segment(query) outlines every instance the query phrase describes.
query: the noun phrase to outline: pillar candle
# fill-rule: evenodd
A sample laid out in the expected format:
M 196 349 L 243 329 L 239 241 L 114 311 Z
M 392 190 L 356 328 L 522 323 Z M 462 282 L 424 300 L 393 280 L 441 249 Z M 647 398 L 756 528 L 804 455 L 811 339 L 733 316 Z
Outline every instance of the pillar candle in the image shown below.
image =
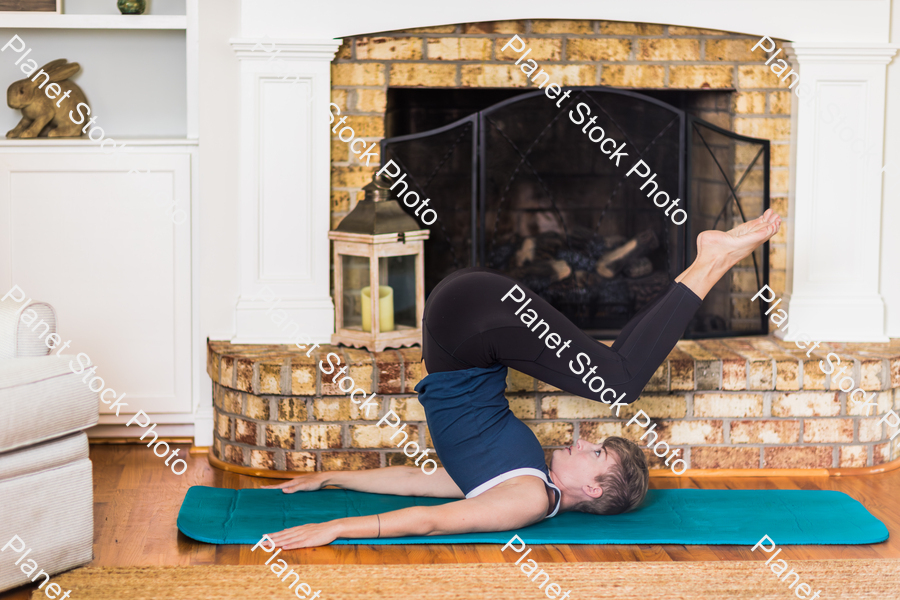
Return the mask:
M 379 311 L 379 327 L 381 332 L 394 331 L 394 318 L 393 289 L 389 286 L 383 285 L 379 287 L 379 297 L 378 301 Z M 371 309 L 370 286 L 362 287 L 361 293 L 362 297 L 362 327 L 363 331 L 372 331 L 371 318 Z

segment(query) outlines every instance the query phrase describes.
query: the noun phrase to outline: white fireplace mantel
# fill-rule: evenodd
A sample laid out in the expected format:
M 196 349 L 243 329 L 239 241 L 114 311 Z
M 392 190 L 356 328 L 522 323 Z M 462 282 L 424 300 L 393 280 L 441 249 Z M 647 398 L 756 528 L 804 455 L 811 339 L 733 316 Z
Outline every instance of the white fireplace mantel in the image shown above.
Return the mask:
M 891 0 L 703 0 L 638 0 L 627 2 L 619 0 L 569 0 L 555 3 L 542 0 L 519 0 L 515 2 L 484 2 L 480 0 L 463 0 L 424 3 L 418 0 L 390 0 L 379 2 L 364 0 L 345 0 L 339 4 L 300 2 L 293 0 L 243 0 L 242 5 L 242 32 L 247 37 L 281 37 L 302 39 L 308 37 L 338 37 L 411 28 L 461 23 L 521 19 L 588 19 L 667 24 L 714 29 L 800 41 L 837 42 L 889 42 Z
M 288 342 L 266 314 L 267 307 L 252 298 L 266 285 L 284 299 L 280 306 L 318 342 L 327 342 L 333 329 L 333 307 L 328 292 L 328 232 L 329 138 L 325 120 L 313 118 L 310 106 L 327 106 L 330 88 L 329 62 L 340 41 L 327 38 L 454 23 L 531 18 L 558 19 L 597 19 L 668 24 L 723 30 L 790 40 L 789 59 L 817 100 L 793 106 L 790 227 L 786 302 L 792 320 L 788 340 L 802 333 L 820 341 L 884 341 L 888 335 L 900 336 L 900 278 L 890 277 L 888 267 L 900 254 L 900 242 L 882 234 L 883 220 L 900 213 L 900 176 L 880 172 L 884 164 L 900 158 L 900 86 L 888 83 L 887 72 L 897 47 L 891 44 L 891 30 L 900 30 L 900 9 L 889 0 L 708 0 L 616 2 L 604 0 L 575 0 L 564 3 L 524 0 L 514 3 L 486 3 L 476 0 L 424 4 L 407 0 L 377 3 L 347 0 L 339 5 L 278 0 L 243 0 L 241 7 L 241 39 L 231 42 L 241 61 L 241 296 L 236 309 L 236 341 Z M 866 159 L 844 147 L 844 127 L 828 127 L 833 105 L 846 119 L 868 155 Z M 258 40 L 280 52 L 281 68 L 262 51 L 252 49 Z M 294 85 L 277 80 L 287 72 L 299 74 L 301 82 Z
M 333 331 L 334 313 L 329 287 L 329 232 L 330 140 L 326 116 L 330 97 L 330 63 L 340 45 L 340 40 L 326 39 L 289 40 L 264 38 L 231 39 L 231 45 L 240 61 L 241 104 L 240 109 L 240 294 L 236 308 L 234 343 L 289 343 L 309 339 L 319 342 L 328 340 Z
M 793 139 L 797 157 L 793 163 L 794 195 L 791 209 L 793 230 L 788 249 L 792 257 L 785 304 L 791 318 L 786 340 L 796 341 L 805 335 L 816 340 L 885 342 L 885 306 L 879 287 L 881 269 L 882 167 L 884 163 L 886 82 L 887 67 L 898 47 L 886 44 L 793 43 L 787 54 L 797 66 L 806 92 L 800 100 L 792 93 Z

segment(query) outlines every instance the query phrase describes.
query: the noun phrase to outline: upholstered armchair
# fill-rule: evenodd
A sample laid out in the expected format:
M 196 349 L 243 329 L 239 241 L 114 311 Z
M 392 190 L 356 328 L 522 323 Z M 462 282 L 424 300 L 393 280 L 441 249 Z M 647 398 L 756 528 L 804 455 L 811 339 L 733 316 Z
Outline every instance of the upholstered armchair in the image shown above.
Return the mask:
M 49 304 L 27 300 L 15 293 L 0 302 L 0 548 L 7 547 L 0 555 L 0 592 L 30 582 L 41 570 L 52 575 L 92 561 L 93 521 L 92 466 L 89 459 L 86 429 L 97 423 L 99 414 L 97 392 L 92 391 L 69 367 L 75 353 L 62 355 L 63 345 L 56 334 L 56 314 Z

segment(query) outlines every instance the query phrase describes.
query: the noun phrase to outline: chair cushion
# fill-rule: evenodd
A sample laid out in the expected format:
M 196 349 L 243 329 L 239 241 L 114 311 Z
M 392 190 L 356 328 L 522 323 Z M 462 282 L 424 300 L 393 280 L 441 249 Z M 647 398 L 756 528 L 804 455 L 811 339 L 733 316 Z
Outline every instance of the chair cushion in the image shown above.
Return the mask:
M 92 466 L 88 456 L 87 436 L 82 432 L 60 439 L 0 455 L 0 512 L 0 545 L 4 545 L 16 536 L 24 542 L 26 549 L 32 549 L 25 560 L 34 560 L 39 568 L 53 575 L 89 562 L 92 557 L 93 524 Z M 0 562 L 0 592 L 25 583 L 30 580 L 14 561 L 25 553 L 12 554 L 14 548 L 8 548 Z
M 97 423 L 99 416 L 98 393 L 90 390 L 82 380 L 84 376 L 73 373 L 69 366 L 74 356 L 52 356 L 0 360 L 0 452 L 22 447 L 85 429 Z
M 87 437 L 85 433 L 79 432 L 57 439 L 48 441 L 0 454 L 0 484 L 8 480 L 45 470 L 57 468 L 80 460 L 89 459 L 89 446 Z

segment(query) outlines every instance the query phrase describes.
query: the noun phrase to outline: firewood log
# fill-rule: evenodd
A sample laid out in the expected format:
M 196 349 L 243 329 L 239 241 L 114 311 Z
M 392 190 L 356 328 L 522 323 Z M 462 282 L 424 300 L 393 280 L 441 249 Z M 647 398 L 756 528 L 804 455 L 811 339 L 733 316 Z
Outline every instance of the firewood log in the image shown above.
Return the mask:
M 512 278 L 517 279 L 523 283 L 533 291 L 538 292 L 542 291 L 550 284 L 568 277 L 572 274 L 572 270 L 565 261 L 535 261 L 512 270 L 509 274 Z
M 538 235 L 535 239 L 535 245 L 534 260 L 553 260 L 557 259 L 560 252 L 568 246 L 565 238 L 559 232 L 545 232 Z
M 535 258 L 536 243 L 534 237 L 526 237 L 518 251 L 516 251 L 514 259 L 514 265 L 517 267 L 522 267 L 528 263 L 533 262 Z
M 624 244 L 605 254 L 597 261 L 596 272 L 604 278 L 611 279 L 632 260 L 643 256 L 656 249 L 659 245 L 658 239 L 652 230 L 645 230 Z
M 643 277 L 650 274 L 653 270 L 653 266 L 650 259 L 645 257 L 641 257 L 631 260 L 624 268 L 624 272 L 627 277 L 633 279 Z
M 564 279 L 568 277 L 572 274 L 572 270 L 566 262 L 562 260 L 556 260 L 554 261 L 549 261 L 553 268 L 556 272 L 558 280 Z

